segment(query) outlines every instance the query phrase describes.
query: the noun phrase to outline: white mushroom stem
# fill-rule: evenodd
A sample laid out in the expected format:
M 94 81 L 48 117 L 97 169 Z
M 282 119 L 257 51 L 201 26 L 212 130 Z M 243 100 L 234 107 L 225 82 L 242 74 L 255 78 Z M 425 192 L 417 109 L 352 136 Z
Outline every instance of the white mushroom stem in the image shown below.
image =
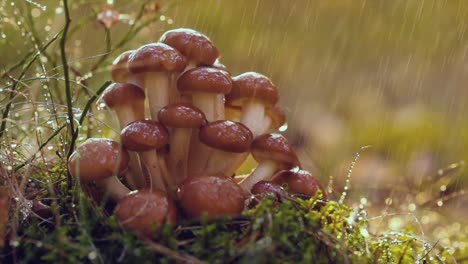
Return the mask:
M 262 125 L 265 117 L 265 107 L 263 103 L 259 101 L 255 100 L 249 100 L 244 102 L 241 112 L 241 122 L 249 128 L 252 132 L 254 138 L 261 134 Z
M 215 120 L 215 105 L 217 94 L 211 93 L 200 92 L 196 92 L 192 94 L 192 101 L 194 106 L 198 108 L 205 114 L 206 118 L 209 122 L 211 122 Z
M 166 161 L 164 157 L 160 155 L 158 155 L 158 165 L 163 179 L 165 183 L 166 188 L 169 190 L 169 193 L 173 199 L 176 197 L 177 187 L 175 184 L 173 177 L 169 171 Z
M 224 120 L 225 118 L 225 109 L 224 111 L 225 103 L 225 99 L 224 94 L 218 94 L 216 95 L 215 104 L 215 109 L 214 120 Z
M 117 177 L 113 176 L 105 178 L 104 179 L 96 180 L 96 185 L 104 194 L 109 196 L 111 200 L 116 201 L 120 200 L 122 198 L 130 192 L 130 191 Z
M 258 182 L 263 180 L 267 180 L 272 177 L 277 170 L 278 168 L 278 164 L 272 160 L 262 160 L 257 166 L 250 175 L 240 182 L 239 184 L 245 191 L 250 192 L 251 188 Z
M 227 167 L 225 171 L 226 175 L 231 175 L 235 173 L 235 172 L 242 164 L 247 158 L 249 154 L 250 153 L 241 153 L 235 155 L 231 157 L 233 161 L 229 162 L 230 167 Z M 257 131 L 257 135 L 261 135 L 265 133 L 269 130 L 271 123 L 271 118 L 267 115 L 266 114 L 262 120 L 261 118 L 258 122 L 258 126 L 257 123 L 254 127 Z M 251 129 L 252 133 L 254 133 L 255 132 Z M 248 127 L 250 126 L 245 125 Z
M 193 60 L 189 60 L 186 66 L 183 71 L 184 72 L 185 72 L 192 69 L 197 67 L 198 66 L 197 62 Z
M 187 167 L 188 167 L 187 171 L 190 176 L 199 174 L 203 173 L 204 169 L 213 149 L 202 143 L 200 141 L 198 137 L 198 130 L 193 132 L 191 138 L 189 156 L 188 163 Z
M 132 189 L 137 189 L 142 188 L 146 186 L 146 181 L 142 172 L 141 166 L 140 165 L 140 161 L 137 154 L 130 152 L 129 155 L 129 163 L 127 172 L 124 175 L 125 179 Z M 140 118 L 137 113 L 134 112 L 133 108 L 126 106 L 119 106 L 114 109 L 118 118 L 119 122 L 121 128 L 123 128 L 132 122 Z
M 165 106 L 169 104 L 169 92 L 170 84 L 168 74 L 165 72 L 149 72 L 144 75 L 144 85 L 146 92 L 149 104 L 151 117 L 152 119 L 158 121 L 157 116 L 160 109 Z
M 208 174 L 212 174 L 221 172 L 227 176 L 231 176 L 235 173 L 233 171 L 232 173 L 228 171 L 231 167 L 233 162 L 234 162 L 236 157 L 240 155 L 244 155 L 244 153 L 240 153 L 228 152 L 216 149 L 214 149 L 211 154 L 207 162 L 206 169 L 205 167 L 205 172 Z M 248 153 L 245 154 L 248 155 Z
M 192 130 L 191 128 L 174 128 L 170 137 L 170 152 L 168 157 L 168 161 L 170 174 L 173 178 L 176 186 L 179 186 L 182 182 L 187 176 L 187 166 Z
M 180 95 L 177 90 L 177 81 L 179 74 L 180 73 L 171 73 L 169 79 L 169 104 L 175 103 L 180 101 Z
M 150 150 L 148 151 L 144 151 L 138 152 L 144 173 L 148 176 L 149 187 L 154 188 L 161 189 L 159 190 L 165 191 L 166 190 L 164 182 L 161 171 L 159 165 L 158 155 L 156 154 L 156 150 Z

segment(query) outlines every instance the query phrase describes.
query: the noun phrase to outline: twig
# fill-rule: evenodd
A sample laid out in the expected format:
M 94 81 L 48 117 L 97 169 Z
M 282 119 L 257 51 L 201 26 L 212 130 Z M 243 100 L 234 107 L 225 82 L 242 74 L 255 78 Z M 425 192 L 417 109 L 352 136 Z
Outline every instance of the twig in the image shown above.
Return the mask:
M 204 263 L 203 262 L 196 258 L 190 255 L 178 252 L 170 249 L 160 244 L 154 242 L 147 238 L 140 237 L 148 246 L 156 252 L 173 259 L 182 263 L 200 264 Z
M 74 123 L 72 97 L 69 73 L 69 67 L 66 55 L 66 49 L 65 49 L 68 31 L 71 21 L 69 13 L 68 4 L 68 0 L 62 0 L 64 8 L 65 19 L 65 23 L 62 36 L 60 42 L 60 50 L 64 76 L 65 81 L 66 103 L 67 101 L 68 124 L 70 128 L 70 137 L 71 135 L 69 150 L 68 149 L 67 159 L 70 157 L 73 151 L 77 135 L 75 132 Z M 72 180 L 70 173 L 68 171 L 67 176 L 67 182 L 68 188 L 71 188 L 71 184 Z

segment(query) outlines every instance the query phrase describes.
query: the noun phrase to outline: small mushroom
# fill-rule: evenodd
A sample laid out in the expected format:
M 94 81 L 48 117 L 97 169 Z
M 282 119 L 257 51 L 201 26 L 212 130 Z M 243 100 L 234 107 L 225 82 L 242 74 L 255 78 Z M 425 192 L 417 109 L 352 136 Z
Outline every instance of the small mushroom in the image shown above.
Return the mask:
M 253 140 L 252 132 L 244 125 L 242 123 L 225 120 L 220 120 L 209 123 L 201 128 L 200 127 L 199 138 L 201 142 L 214 149 L 208 157 L 204 172 L 209 174 L 222 172 L 228 175 L 232 175 L 226 173 L 226 170 L 231 167 L 231 163 L 236 160 L 233 158 L 240 153 L 247 153 Z
M 176 49 L 181 53 L 188 59 L 188 63 L 186 68 L 184 71 L 197 67 L 199 65 L 212 65 L 219 56 L 219 52 L 212 42 L 208 37 L 201 33 L 192 29 L 182 28 L 171 30 L 166 32 L 161 36 L 159 41 L 168 45 Z
M 279 202 L 283 199 L 281 198 L 287 196 L 287 192 L 278 184 L 274 182 L 270 181 L 259 181 L 252 187 L 251 192 L 253 196 L 253 200 L 256 204 L 257 203 L 261 202 L 265 197 L 270 196 L 274 196 L 275 200 L 275 202 Z
M 214 175 L 206 175 L 199 177 L 189 177 L 184 181 L 179 190 L 178 194 L 180 205 L 186 214 L 190 217 L 199 218 L 205 214 L 207 215 L 208 219 L 213 219 L 225 216 L 236 216 L 240 214 L 244 207 L 246 197 L 244 191 L 231 178 L 221 174 L 216 174 Z
M 228 105 L 237 106 L 241 106 L 241 122 L 243 123 L 251 130 L 255 137 L 262 134 L 261 128 L 265 118 L 265 109 L 268 107 L 273 107 L 277 102 L 279 97 L 277 89 L 270 79 L 263 75 L 253 72 L 247 72 L 232 78 L 233 85 L 230 93 L 225 96 L 227 106 Z
M 112 80 L 117 83 L 130 83 L 134 85 L 143 89 L 143 87 L 142 78 L 137 74 L 132 74 L 129 70 L 127 66 L 129 57 L 134 51 L 135 50 L 130 50 L 124 52 L 117 57 L 113 62 L 111 66 L 111 70 Z
M 278 106 L 274 106 L 276 107 L 267 108 L 265 114 L 265 118 L 260 122 L 264 122 L 259 127 L 258 133 L 263 134 L 272 129 L 277 129 L 283 125 L 284 125 L 286 121 L 286 117 L 284 111 Z M 233 157 L 233 161 L 231 163 L 231 167 L 227 169 L 225 173 L 229 175 L 233 174 L 242 164 L 248 157 L 249 153 L 243 153 L 237 155 Z M 232 109 L 232 111 L 236 111 L 236 109 L 232 107 L 227 107 L 227 109 Z M 231 116 L 235 115 L 235 112 L 232 113 Z
M 128 150 L 137 152 L 140 158 L 143 170 L 148 178 L 150 183 L 149 186 L 157 188 L 164 191 L 166 190 L 164 181 L 160 167 L 157 153 L 157 149 L 161 148 L 168 144 L 169 140 L 168 130 L 158 122 L 150 120 L 137 120 L 126 126 L 121 132 L 121 137 L 122 143 Z
M 146 237 L 150 237 L 158 227 L 165 223 L 175 223 L 177 218 L 176 207 L 173 201 L 169 199 L 165 192 L 155 189 L 142 189 L 131 192 L 120 200 L 115 207 L 114 214 L 123 228 L 142 236 Z
M 68 161 L 68 170 L 73 177 L 85 182 L 95 181 L 96 185 L 115 202 L 131 191 L 115 176 L 124 172 L 127 168 L 129 159 L 128 152 L 124 149 L 116 142 L 110 139 L 96 138 L 89 138 L 73 152 Z
M 152 120 L 157 120 L 157 114 L 161 108 L 170 103 L 169 102 L 170 86 L 171 74 L 175 72 L 181 72 L 184 68 L 187 62 L 185 58 L 175 49 L 163 43 L 150 43 L 142 46 L 130 55 L 128 62 L 128 68 L 131 73 L 141 75 L 143 85 L 147 93 Z
M 257 167 L 253 171 L 247 178 L 240 182 L 240 186 L 246 191 L 250 191 L 253 185 L 262 180 L 269 180 L 278 170 L 287 169 L 294 167 L 299 166 L 299 161 L 292 147 L 289 143 L 286 138 L 279 134 L 272 133 L 259 136 L 254 140 L 251 146 L 251 151 L 254 158 L 258 163 Z
M 193 104 L 201 110 L 203 111 L 208 121 L 214 121 L 216 117 L 224 118 L 224 109 L 221 110 L 216 108 L 217 100 L 221 100 L 224 101 L 224 95 L 230 93 L 232 86 L 232 82 L 228 73 L 224 71 L 207 67 L 202 67 L 189 70 L 183 73 L 179 78 L 177 84 L 178 90 L 182 95 L 187 94 L 191 95 Z M 218 111 L 222 111 L 222 113 L 215 112 Z M 221 99 L 218 95 L 222 95 Z
M 143 90 L 133 84 L 125 83 L 113 83 L 104 92 L 102 98 L 105 104 L 115 112 L 118 118 L 121 129 L 130 123 L 137 120 L 144 119 L 145 115 L 144 108 L 144 104 L 145 96 Z M 142 172 L 139 159 L 136 153 L 129 153 L 130 155 L 129 167 L 127 173 L 125 173 L 125 177 L 129 185 L 133 188 L 141 188 L 147 185 L 146 184 Z
M 322 193 L 324 198 L 328 199 L 327 193 L 324 190 L 318 179 L 309 172 L 298 168 L 294 168 L 289 170 L 283 170 L 274 175 L 272 182 L 276 183 L 280 185 L 285 185 L 285 188 L 291 193 L 304 195 L 313 197 L 319 189 Z
M 189 103 L 175 103 L 166 106 L 161 109 L 158 114 L 158 118 L 162 124 L 172 129 L 170 136 L 170 151 L 168 159 L 168 163 L 170 174 L 172 175 L 174 182 L 174 187 L 178 187 L 187 176 L 187 165 L 192 131 L 196 130 L 206 123 L 206 119 L 204 113 L 199 109 Z

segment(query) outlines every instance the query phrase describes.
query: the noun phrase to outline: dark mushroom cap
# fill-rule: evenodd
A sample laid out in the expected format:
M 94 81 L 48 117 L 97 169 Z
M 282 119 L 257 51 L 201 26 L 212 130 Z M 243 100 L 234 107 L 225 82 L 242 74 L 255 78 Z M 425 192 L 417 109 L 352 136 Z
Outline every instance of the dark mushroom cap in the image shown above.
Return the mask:
M 134 51 L 135 50 L 130 50 L 124 52 L 117 57 L 113 62 L 111 68 L 112 81 L 119 83 L 123 83 L 127 82 L 129 77 L 130 73 L 127 67 L 128 60 L 130 56 Z
M 260 200 L 264 197 L 268 195 L 275 195 L 276 197 L 283 196 L 287 195 L 287 194 L 283 188 L 278 184 L 270 181 L 259 181 L 252 187 L 251 192 L 254 196 L 258 197 Z
M 264 160 L 272 160 L 278 163 L 281 168 L 289 168 L 294 167 L 299 165 L 299 162 L 295 152 L 290 144 L 286 138 L 280 134 L 274 133 L 266 134 L 256 137 L 251 146 L 251 151 L 253 156 L 256 161 L 260 162 Z
M 203 34 L 192 29 L 182 28 L 171 30 L 166 32 L 161 36 L 160 41 L 176 49 L 190 60 L 194 60 L 197 64 L 212 65 L 218 57 L 219 53 L 217 49 L 209 38 Z
M 150 120 L 138 120 L 131 123 L 124 128 L 121 133 L 121 137 L 122 143 L 128 150 L 135 151 L 147 151 L 153 149 L 158 149 L 165 146 L 169 141 L 169 135 L 167 129 L 163 125 L 158 122 Z
M 89 181 L 98 180 L 116 175 L 122 173 L 127 168 L 129 160 L 128 152 L 124 149 L 116 142 L 110 139 L 98 138 L 89 138 L 73 152 L 68 161 L 68 169 L 72 177 L 78 177 L 83 181 Z
M 156 228 L 165 223 L 175 223 L 177 218 L 176 213 L 176 208 L 174 202 L 168 198 L 165 192 L 155 189 L 143 189 L 131 192 L 126 196 L 119 200 L 114 211 L 114 213 L 122 226 L 122 227 L 126 229 L 142 235 L 151 236 L 154 232 Z
M 227 72 L 213 68 L 205 67 L 201 67 L 197 68 L 194 68 L 183 73 L 179 78 L 177 82 L 177 85 L 179 92 L 184 93 L 202 92 L 209 93 L 226 94 L 230 92 L 232 87 L 232 82 L 231 78 Z
M 276 107 L 271 107 L 266 109 L 265 113 L 271 118 L 271 123 L 270 127 L 274 129 L 277 129 L 284 125 L 286 122 L 286 116 L 283 110 L 278 106 L 274 106 Z
M 201 110 L 189 103 L 174 103 L 166 106 L 160 109 L 158 113 L 158 120 L 163 124 L 168 127 L 185 128 L 198 128 L 203 125 L 207 123 L 205 115 Z
M 199 133 L 199 138 L 201 142 L 209 146 L 214 148 L 219 149 L 230 152 L 235 152 L 240 153 L 248 151 L 253 140 L 253 134 L 243 123 L 226 120 L 218 120 L 201 127 Z
M 138 108 L 142 108 L 140 112 L 144 112 L 144 105 L 145 95 L 142 89 L 132 84 L 126 83 L 113 83 L 107 87 L 102 96 L 102 100 L 104 101 L 107 106 L 113 109 L 122 105 L 126 105 Z
M 163 43 L 151 43 L 142 46 L 132 53 L 128 59 L 128 70 L 132 73 L 157 72 L 180 72 L 186 67 L 187 61 L 185 57 L 180 54 L 177 50 Z
M 278 102 L 279 96 L 276 86 L 273 84 L 269 78 L 261 74 L 254 72 L 247 72 L 240 75 L 236 76 L 232 78 L 233 85 L 230 93 L 226 95 L 226 104 L 238 106 L 242 106 L 245 100 L 258 100 L 264 103 L 268 107 L 272 107 Z
M 292 193 L 305 195 L 310 196 L 314 196 L 318 190 L 321 190 L 325 198 L 327 198 L 327 194 L 325 193 L 323 188 L 318 179 L 309 172 L 298 168 L 295 168 L 290 170 L 283 170 L 279 172 L 273 176 L 272 182 L 276 183 L 280 185 L 286 185 L 287 190 Z
M 244 208 L 245 198 L 245 194 L 242 188 L 237 184 L 231 178 L 221 174 L 217 174 L 215 175 L 211 175 L 196 177 L 189 177 L 183 182 L 178 192 L 179 201 L 182 208 L 187 215 L 191 217 L 200 217 L 205 213 L 207 214 L 209 219 L 212 219 L 225 216 L 235 216 L 240 214 Z

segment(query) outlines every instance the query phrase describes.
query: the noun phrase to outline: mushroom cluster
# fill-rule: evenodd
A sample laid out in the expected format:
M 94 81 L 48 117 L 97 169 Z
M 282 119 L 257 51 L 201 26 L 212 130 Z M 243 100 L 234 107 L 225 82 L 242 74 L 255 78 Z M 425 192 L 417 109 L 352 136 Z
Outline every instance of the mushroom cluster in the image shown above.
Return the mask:
M 319 190 L 324 191 L 316 178 L 300 168 L 300 163 L 293 148 L 285 137 L 278 133 L 278 128 L 286 123 L 285 114 L 277 104 L 279 96 L 276 86 L 267 76 L 254 72 L 248 72 L 232 77 L 226 67 L 219 60 L 220 54 L 209 38 L 193 29 L 176 29 L 165 32 L 157 42 L 144 45 L 135 50 L 126 51 L 115 59 L 111 68 L 113 83 L 103 93 L 102 100 L 118 117 L 121 132 L 119 140 L 91 138 L 80 145 L 69 159 L 68 165 L 71 175 L 84 182 L 93 182 L 100 192 L 116 203 L 114 212 L 123 227 L 144 235 L 163 223 L 175 223 L 178 215 L 189 218 L 198 218 L 204 215 L 209 219 L 239 215 L 253 195 L 278 194 L 287 192 L 312 196 Z M 236 171 L 250 154 L 257 161 L 257 165 L 249 175 L 236 175 Z

